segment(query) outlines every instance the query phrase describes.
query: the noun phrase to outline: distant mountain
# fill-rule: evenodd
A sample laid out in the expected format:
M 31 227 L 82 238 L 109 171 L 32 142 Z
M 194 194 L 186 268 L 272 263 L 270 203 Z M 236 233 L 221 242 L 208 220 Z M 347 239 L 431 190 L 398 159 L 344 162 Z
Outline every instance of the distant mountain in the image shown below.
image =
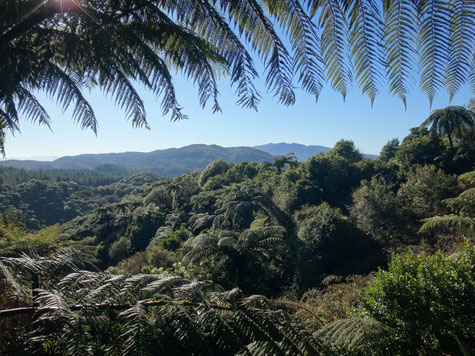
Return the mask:
M 211 162 L 219 158 L 236 163 L 244 161 L 253 162 L 273 161 L 273 155 L 251 147 L 234 147 L 226 148 L 215 145 L 196 144 L 179 148 L 172 148 L 145 153 L 137 152 L 132 152 L 101 154 L 87 154 L 75 156 L 67 156 L 59 158 L 51 162 L 46 162 L 12 160 L 0 161 L 0 165 L 33 170 L 62 169 L 94 169 L 100 165 L 109 164 L 125 167 L 139 171 L 145 171 L 165 177 L 173 177 L 205 167 Z
M 273 156 L 277 156 L 284 155 L 288 153 L 293 152 L 299 161 L 305 161 L 309 158 L 320 152 L 324 153 L 329 151 L 331 148 L 322 146 L 314 145 L 306 145 L 294 143 L 269 143 L 269 144 L 254 146 L 254 148 L 258 149 L 273 155 Z
M 307 161 L 307 159 L 319 153 L 324 153 L 328 152 L 331 148 L 323 146 L 313 145 L 306 145 L 294 143 L 269 143 L 269 144 L 254 146 L 254 148 L 258 149 L 273 155 L 274 156 L 278 156 L 285 155 L 292 152 L 297 157 L 299 161 Z M 364 158 L 370 158 L 375 159 L 379 156 L 371 154 L 363 154 Z

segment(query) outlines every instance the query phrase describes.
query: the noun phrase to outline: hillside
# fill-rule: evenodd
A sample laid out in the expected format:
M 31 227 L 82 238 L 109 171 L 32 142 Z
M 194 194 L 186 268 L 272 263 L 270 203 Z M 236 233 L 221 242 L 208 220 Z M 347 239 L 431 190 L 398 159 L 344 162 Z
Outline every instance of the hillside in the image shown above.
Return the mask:
M 75 156 L 67 156 L 59 158 L 51 162 L 8 160 L 0 162 L 0 165 L 33 170 L 62 169 L 94 169 L 100 165 L 109 164 L 125 167 L 139 171 L 145 171 L 165 177 L 172 177 L 176 176 L 206 167 L 210 163 L 219 158 L 236 163 L 240 163 L 244 161 L 254 162 L 273 161 L 273 156 L 267 153 L 251 147 L 231 147 L 227 148 L 215 145 L 194 144 L 180 148 L 173 148 L 153 151 L 148 153 L 134 152 L 99 154 L 86 154 Z

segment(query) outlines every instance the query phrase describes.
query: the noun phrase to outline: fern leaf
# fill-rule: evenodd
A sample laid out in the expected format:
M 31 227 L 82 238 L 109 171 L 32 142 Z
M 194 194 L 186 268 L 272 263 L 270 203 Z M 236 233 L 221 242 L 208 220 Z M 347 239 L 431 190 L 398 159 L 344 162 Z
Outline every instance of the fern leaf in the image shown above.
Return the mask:
M 385 42 L 386 62 L 389 80 L 389 92 L 394 95 L 398 95 L 403 102 L 405 106 L 410 84 L 413 80 L 412 75 L 415 64 L 415 56 L 414 39 L 417 38 L 418 26 L 416 5 L 413 1 L 407 0 L 395 0 L 390 2 L 385 2 L 385 23 L 384 36 Z
M 475 28 L 473 25 L 473 19 L 475 16 L 475 2 L 467 0 L 452 0 L 448 3 L 451 9 L 450 25 L 449 51 L 448 62 L 445 74 L 445 85 L 449 93 L 451 101 L 462 85 L 466 83 L 467 78 L 470 73 L 470 68 L 475 59 Z
M 420 25 L 420 30 L 418 40 L 419 66 L 421 71 L 421 79 L 420 84 L 422 92 L 426 94 L 430 102 L 430 106 L 432 106 L 432 102 L 435 95 L 443 85 L 444 73 L 448 58 L 448 54 L 447 50 L 449 42 L 449 37 L 450 17 L 449 4 L 445 1 L 435 0 L 421 1 L 422 7 L 419 15 Z
M 331 85 L 342 94 L 343 98 L 345 99 L 352 81 L 351 66 L 349 58 L 349 45 L 347 36 L 348 32 L 348 25 L 342 8 L 339 1 L 335 0 L 327 0 L 323 1 L 313 1 L 314 10 L 312 9 L 313 14 L 320 10 L 319 25 L 323 30 L 321 37 L 321 48 L 324 61 L 327 71 L 327 78 Z
M 354 63 L 356 81 L 361 88 L 363 93 L 369 96 L 372 105 L 379 92 L 379 86 L 384 77 L 382 70 L 385 64 L 382 44 L 383 30 L 383 23 L 378 5 L 372 0 L 355 0 L 352 7 L 349 7 L 350 29 L 349 39 L 352 47 L 352 56 Z

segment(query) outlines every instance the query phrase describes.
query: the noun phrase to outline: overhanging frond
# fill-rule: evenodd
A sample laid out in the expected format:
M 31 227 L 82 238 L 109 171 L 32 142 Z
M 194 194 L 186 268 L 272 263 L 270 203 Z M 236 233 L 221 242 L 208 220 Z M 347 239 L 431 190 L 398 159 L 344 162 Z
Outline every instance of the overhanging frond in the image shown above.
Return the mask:
M 415 46 L 414 39 L 417 38 L 418 28 L 417 11 L 415 2 L 406 0 L 384 1 L 384 8 L 385 26 L 384 31 L 386 62 L 389 81 L 389 92 L 394 95 L 398 95 L 403 102 L 405 106 L 408 93 L 413 80 L 413 71 L 416 65 L 415 54 Z

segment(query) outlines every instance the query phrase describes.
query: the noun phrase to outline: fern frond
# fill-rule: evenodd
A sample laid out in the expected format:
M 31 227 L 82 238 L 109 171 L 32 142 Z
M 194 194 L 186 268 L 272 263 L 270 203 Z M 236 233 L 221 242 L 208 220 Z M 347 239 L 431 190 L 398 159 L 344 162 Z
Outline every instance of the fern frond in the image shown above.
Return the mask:
M 30 91 L 19 85 L 18 85 L 15 91 L 18 98 L 17 100 L 18 104 L 17 109 L 27 118 L 35 122 L 37 121 L 39 124 L 43 124 L 50 128 L 50 118 L 46 111 L 38 101 L 35 96 L 30 93 Z
M 384 2 L 384 11 L 385 21 L 384 36 L 385 42 L 386 62 L 389 80 L 389 92 L 394 95 L 398 95 L 406 107 L 406 100 L 410 85 L 413 79 L 412 77 L 413 69 L 416 65 L 415 56 L 414 40 L 417 36 L 418 30 L 417 11 L 415 2 L 407 0 L 395 0 L 390 2 Z
M 444 73 L 448 58 L 448 53 L 450 18 L 449 3 L 445 1 L 435 0 L 428 0 L 421 2 L 421 10 L 419 15 L 420 29 L 418 40 L 419 66 L 421 73 L 420 87 L 422 91 L 429 99 L 431 107 L 435 95 L 443 85 L 444 77 Z
M 266 3 L 271 16 L 275 17 L 287 35 L 288 39 L 290 40 L 293 52 L 293 72 L 298 76 L 298 80 L 304 90 L 313 95 L 318 99 L 319 94 L 322 88 L 324 80 L 323 63 L 320 52 L 320 42 L 317 28 L 299 2 L 292 0 L 267 0 Z
M 475 16 L 475 2 L 467 0 L 451 0 L 449 4 L 451 10 L 450 15 L 450 34 L 448 51 L 449 51 L 447 68 L 445 74 L 445 85 L 448 91 L 451 100 L 461 87 L 465 83 L 470 72 L 471 67 L 475 59 L 475 28 L 473 24 L 473 19 Z
M 462 232 L 466 231 L 473 232 L 475 231 L 475 219 L 470 217 L 466 217 L 457 215 L 447 215 L 443 216 L 438 216 L 422 220 L 423 224 L 420 229 L 419 232 L 423 233 L 428 232 L 452 232 L 457 231 Z
M 319 25 L 323 30 L 321 37 L 321 48 L 324 61 L 327 71 L 327 78 L 331 85 L 342 94 L 343 98 L 345 99 L 352 82 L 351 64 L 349 59 L 348 26 L 344 12 L 339 1 L 335 0 L 327 0 L 323 1 L 313 1 L 313 5 L 312 13 L 316 13 L 320 10 Z
M 392 329 L 380 322 L 370 319 L 353 318 L 355 319 L 344 319 L 331 322 L 316 332 L 315 334 L 320 340 L 324 340 L 328 344 L 351 353 L 369 352 L 377 350 L 378 343 L 391 337 Z
M 373 0 L 356 0 L 349 3 L 354 6 L 348 8 L 348 16 L 350 20 L 349 30 L 350 30 L 349 38 L 352 49 L 352 56 L 354 65 L 356 81 L 361 88 L 363 93 L 369 96 L 372 106 L 379 91 L 379 87 L 382 81 L 385 77 L 381 69 L 385 66 L 382 42 L 383 34 L 383 22 L 378 4 Z

